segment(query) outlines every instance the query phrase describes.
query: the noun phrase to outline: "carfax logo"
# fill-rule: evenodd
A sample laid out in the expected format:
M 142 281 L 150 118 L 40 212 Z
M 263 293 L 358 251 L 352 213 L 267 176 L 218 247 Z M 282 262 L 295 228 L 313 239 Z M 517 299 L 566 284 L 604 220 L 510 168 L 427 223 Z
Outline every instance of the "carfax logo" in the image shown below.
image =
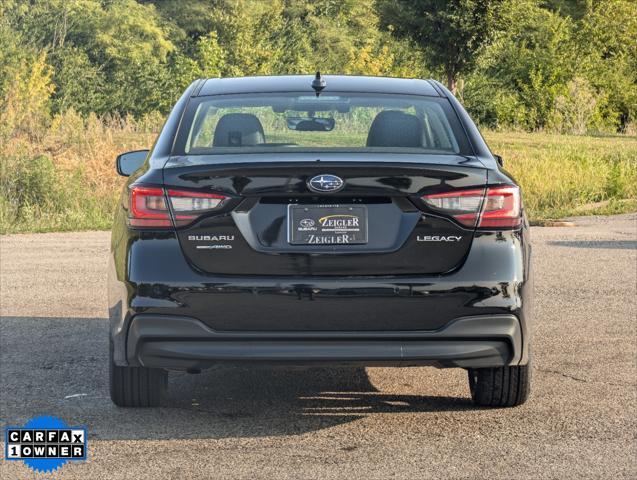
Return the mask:
M 85 427 L 79 426 L 70 427 L 63 421 L 58 418 L 49 416 L 39 416 L 30 420 L 22 427 L 9 426 L 5 428 L 5 460 L 21 460 L 35 471 L 47 473 L 57 469 L 69 461 L 86 461 L 87 449 L 87 431 Z

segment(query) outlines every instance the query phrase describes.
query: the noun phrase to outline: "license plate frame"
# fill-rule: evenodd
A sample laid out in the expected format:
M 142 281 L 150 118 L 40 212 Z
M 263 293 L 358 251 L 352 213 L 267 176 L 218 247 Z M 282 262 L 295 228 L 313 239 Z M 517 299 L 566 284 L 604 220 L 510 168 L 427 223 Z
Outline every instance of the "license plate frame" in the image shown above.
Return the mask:
M 287 214 L 288 243 L 292 245 L 319 246 L 330 246 L 359 245 L 368 243 L 368 209 L 366 205 L 334 204 L 325 205 L 303 204 L 289 204 Z

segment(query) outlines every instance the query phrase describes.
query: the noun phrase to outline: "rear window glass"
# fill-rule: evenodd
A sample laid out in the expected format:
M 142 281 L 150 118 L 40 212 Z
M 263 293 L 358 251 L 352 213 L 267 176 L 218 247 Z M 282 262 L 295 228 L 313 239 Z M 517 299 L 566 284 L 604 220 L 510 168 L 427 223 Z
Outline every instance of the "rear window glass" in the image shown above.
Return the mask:
M 333 93 L 317 96 L 310 94 L 280 94 L 223 95 L 195 98 L 190 101 L 178 134 L 174 153 L 178 155 L 199 155 L 303 150 L 308 151 L 376 151 L 456 154 L 469 153 L 466 137 L 456 116 L 448 101 L 442 98 L 406 95 Z

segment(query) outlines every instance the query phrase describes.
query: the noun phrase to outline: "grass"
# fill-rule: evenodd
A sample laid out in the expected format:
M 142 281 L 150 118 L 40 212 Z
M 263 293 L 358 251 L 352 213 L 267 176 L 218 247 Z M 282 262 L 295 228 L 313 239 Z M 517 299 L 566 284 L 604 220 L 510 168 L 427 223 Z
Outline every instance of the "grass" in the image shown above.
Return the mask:
M 116 155 L 124 151 L 151 146 L 156 134 L 131 122 L 103 122 L 93 117 L 84 120 L 71 112 L 55 118 L 45 132 L 37 138 L 13 139 L 0 146 L 0 233 L 10 233 L 109 229 L 116 200 L 124 180 L 115 173 L 114 160 Z M 522 186 L 525 204 L 532 221 L 539 224 L 547 220 L 576 215 L 609 214 L 637 211 L 637 137 L 622 136 L 602 137 L 557 135 L 540 133 L 484 132 L 492 151 L 504 157 L 505 167 Z
M 493 152 L 503 155 L 505 169 L 510 172 L 522 187 L 525 204 L 532 221 L 539 222 L 545 220 L 581 215 L 626 213 L 637 210 L 637 137 L 621 136 L 603 137 L 558 135 L 537 133 L 486 132 L 485 137 Z
M 156 134 L 131 121 L 116 119 L 109 122 L 90 116 L 85 119 L 70 111 L 53 119 L 51 125 L 37 136 L 16 135 L 7 142 L 0 144 L 0 234 L 13 233 L 92 230 L 107 230 L 111 227 L 114 206 L 124 179 L 115 172 L 115 157 L 122 152 L 151 146 Z

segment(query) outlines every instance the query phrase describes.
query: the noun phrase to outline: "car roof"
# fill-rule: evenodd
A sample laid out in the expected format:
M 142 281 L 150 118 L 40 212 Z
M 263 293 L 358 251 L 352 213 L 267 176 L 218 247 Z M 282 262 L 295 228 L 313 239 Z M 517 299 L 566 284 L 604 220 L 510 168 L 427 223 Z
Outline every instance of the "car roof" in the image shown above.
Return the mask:
M 284 92 L 303 92 L 314 93 L 311 85 L 314 75 L 286 75 L 284 76 L 265 76 L 218 78 L 205 79 L 195 90 L 193 96 L 201 96 L 233 94 Z M 335 75 L 321 75 L 326 82 L 326 86 L 322 93 L 329 94 L 330 91 L 342 92 L 405 94 L 431 96 L 441 96 L 432 83 L 428 80 L 384 77 Z

